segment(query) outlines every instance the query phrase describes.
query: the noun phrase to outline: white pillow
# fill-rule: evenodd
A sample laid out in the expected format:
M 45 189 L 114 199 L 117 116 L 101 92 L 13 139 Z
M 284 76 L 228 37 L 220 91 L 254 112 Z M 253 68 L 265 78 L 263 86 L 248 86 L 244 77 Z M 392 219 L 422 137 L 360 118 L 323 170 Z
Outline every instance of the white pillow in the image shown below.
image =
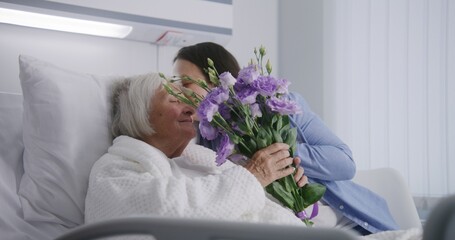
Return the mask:
M 72 227 L 83 224 L 85 199 L 90 171 L 94 162 L 106 152 L 111 143 L 111 136 L 109 131 L 110 119 L 110 88 L 112 81 L 120 77 L 110 76 L 98 76 L 66 70 L 49 63 L 27 56 L 19 56 L 20 76 L 24 99 L 23 129 L 24 155 L 24 168 L 25 172 L 21 180 L 19 194 L 23 209 L 24 219 L 32 221 L 43 221 L 61 224 L 66 227 Z

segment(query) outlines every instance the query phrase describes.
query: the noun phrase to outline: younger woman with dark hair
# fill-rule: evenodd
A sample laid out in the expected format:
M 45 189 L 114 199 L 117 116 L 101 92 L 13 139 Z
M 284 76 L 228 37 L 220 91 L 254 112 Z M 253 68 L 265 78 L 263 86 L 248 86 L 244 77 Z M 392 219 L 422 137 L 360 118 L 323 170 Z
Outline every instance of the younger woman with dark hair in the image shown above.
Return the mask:
M 297 128 L 297 155 L 301 160 L 300 164 L 305 170 L 305 174 L 310 182 L 317 182 L 326 186 L 327 190 L 320 204 L 319 216 L 312 220 L 316 226 L 351 228 L 364 235 L 382 231 L 399 229 L 389 211 L 386 201 L 376 194 L 365 188 L 351 181 L 355 174 L 356 168 L 350 148 L 334 134 L 312 110 L 302 96 L 296 93 L 292 92 L 288 94 L 288 98 L 298 103 L 303 113 L 298 115 L 291 115 L 290 119 L 292 126 Z M 237 77 L 240 67 L 233 55 L 223 47 L 217 44 L 209 42 L 205 42 L 181 48 L 174 59 L 174 73 L 179 76 L 186 76 L 196 79 L 203 79 L 209 83 L 209 75 L 203 70 L 208 68 L 207 58 L 212 59 L 219 74 L 226 71 Z M 207 141 L 198 134 L 197 139 L 198 144 L 217 150 L 218 141 Z M 190 82 L 182 82 L 185 86 L 204 96 L 206 92 L 195 84 Z

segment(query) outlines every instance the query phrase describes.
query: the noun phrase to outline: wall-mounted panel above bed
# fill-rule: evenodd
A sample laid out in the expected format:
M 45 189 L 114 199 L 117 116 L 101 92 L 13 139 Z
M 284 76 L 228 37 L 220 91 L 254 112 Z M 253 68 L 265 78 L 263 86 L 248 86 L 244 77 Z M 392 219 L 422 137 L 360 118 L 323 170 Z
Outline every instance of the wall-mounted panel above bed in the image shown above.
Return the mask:
M 74 0 L 0 0 L 0 11 L 16 10 L 37 14 L 79 19 L 111 24 L 117 26 L 124 27 L 121 34 L 116 37 L 137 41 L 149 42 L 156 44 L 183 46 L 203 41 L 213 41 L 223 45 L 227 44 L 232 36 L 232 24 L 233 20 L 232 9 L 232 0 L 157 0 L 152 1 L 144 0 L 127 1 L 121 0 L 98 0 L 94 1 Z M 13 24 L 17 24 L 4 19 L 7 14 L 1 13 L 0 22 Z M 63 19 L 53 20 L 53 22 L 64 23 Z M 95 33 L 85 33 L 94 34 L 102 32 L 96 28 Z M 19 17 L 23 20 L 27 17 Z M 95 27 L 89 27 L 92 31 Z

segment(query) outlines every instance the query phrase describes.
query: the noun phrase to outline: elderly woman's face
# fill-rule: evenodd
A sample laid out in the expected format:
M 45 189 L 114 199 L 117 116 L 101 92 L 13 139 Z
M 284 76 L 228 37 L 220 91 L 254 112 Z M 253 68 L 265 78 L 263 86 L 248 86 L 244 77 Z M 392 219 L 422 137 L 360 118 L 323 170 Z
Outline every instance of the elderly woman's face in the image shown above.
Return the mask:
M 174 64 L 173 69 L 174 74 L 177 76 L 184 77 L 184 76 L 189 77 L 196 80 L 197 79 L 205 80 L 206 82 L 209 81 L 207 80 L 202 72 L 196 65 L 189 61 L 181 59 L 177 59 Z M 206 96 L 207 92 L 196 84 L 192 82 L 188 81 L 182 81 L 182 85 L 185 87 L 190 89 L 201 96 Z M 195 115 L 195 120 L 198 121 L 197 115 Z
M 173 96 L 168 94 L 165 89 L 160 89 L 154 96 L 151 103 L 151 109 L 149 118 L 150 122 L 156 133 L 151 136 L 160 142 L 170 141 L 176 144 L 176 146 L 182 143 L 186 144 L 197 134 L 193 123 L 193 119 L 195 111 L 193 108 L 186 104 L 180 102 Z

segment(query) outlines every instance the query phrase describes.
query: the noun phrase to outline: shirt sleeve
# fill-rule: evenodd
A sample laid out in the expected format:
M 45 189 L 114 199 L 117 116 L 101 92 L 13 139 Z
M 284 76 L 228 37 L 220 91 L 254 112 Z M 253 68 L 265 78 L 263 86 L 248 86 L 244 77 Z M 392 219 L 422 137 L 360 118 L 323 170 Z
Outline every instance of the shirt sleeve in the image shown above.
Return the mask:
M 145 171 L 138 162 L 119 160 L 114 161 L 110 159 L 106 163 L 96 167 L 90 179 L 90 186 L 86 201 L 86 221 L 93 221 L 131 215 L 155 215 L 171 217 L 207 218 L 233 220 L 238 219 L 241 215 L 259 211 L 264 207 L 266 197 L 262 187 L 252 174 L 242 167 L 235 166 L 224 171 L 220 174 L 209 175 L 197 177 L 189 177 L 179 174 L 160 173 L 156 174 L 152 171 Z
M 297 154 L 301 159 L 301 165 L 304 167 L 305 173 L 308 177 L 327 181 L 348 180 L 353 178 L 355 174 L 356 168 L 350 148 L 334 134 L 312 110 L 302 96 L 296 93 L 289 93 L 289 99 L 296 101 L 301 108 L 302 112 L 301 114 L 292 115 L 290 119 L 293 126 L 297 128 Z

